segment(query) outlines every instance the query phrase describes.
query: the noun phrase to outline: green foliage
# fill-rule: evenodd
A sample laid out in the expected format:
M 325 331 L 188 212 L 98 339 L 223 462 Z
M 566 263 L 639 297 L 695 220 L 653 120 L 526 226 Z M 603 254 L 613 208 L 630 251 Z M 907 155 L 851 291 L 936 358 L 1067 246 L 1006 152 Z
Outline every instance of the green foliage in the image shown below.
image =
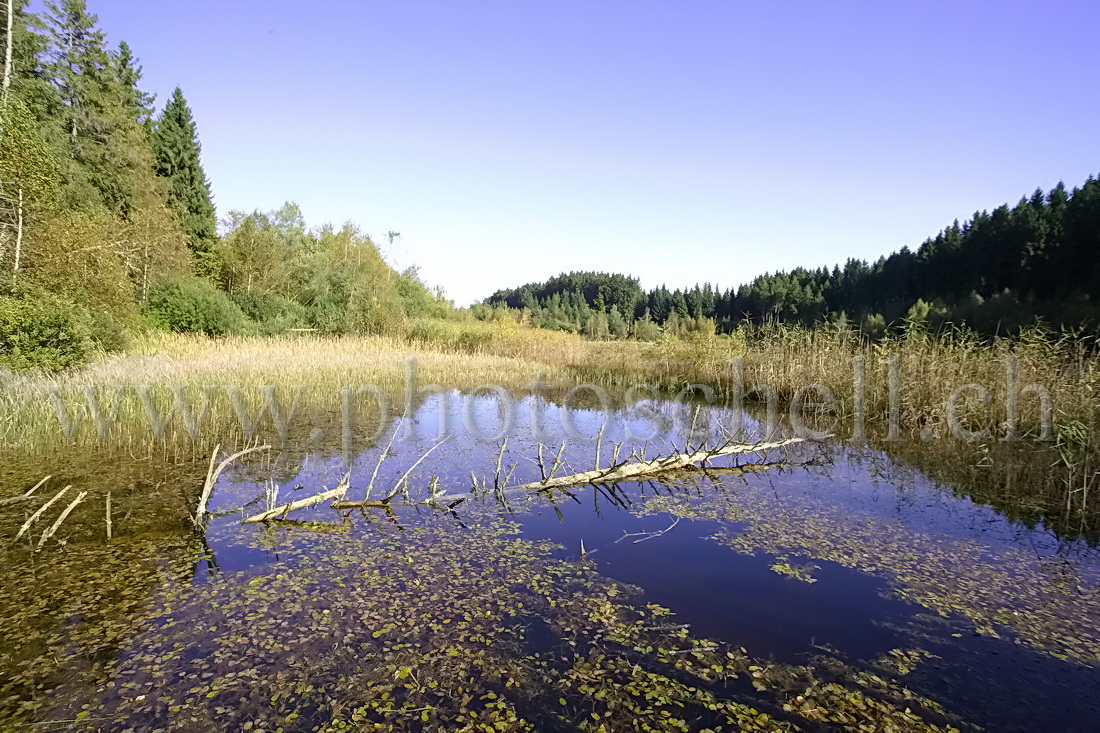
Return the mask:
M 26 254 L 26 241 L 42 215 L 52 210 L 56 202 L 60 180 L 58 162 L 52 150 L 37 128 L 31 111 L 20 99 L 11 95 L 1 110 L 0 147 L 0 268 L 8 272 L 17 272 Z
M 353 286 L 351 272 L 344 268 L 337 267 L 329 268 L 320 267 L 311 272 L 309 278 L 303 285 L 300 296 L 308 311 L 311 326 L 325 333 L 345 333 L 348 329 L 347 309 Z
M 11 44 L 13 73 L 9 93 L 24 100 L 35 113 L 36 117 L 40 117 L 47 100 L 54 94 L 47 76 L 44 72 L 43 59 L 46 49 L 46 38 L 33 30 L 42 27 L 42 20 L 36 15 L 26 11 L 26 7 L 31 4 L 29 0 L 11 0 L 10 5 L 13 23 Z M 7 48 L 8 41 L 5 24 L 0 23 L 0 48 Z M 6 8 L 9 3 L 0 6 Z
M 149 320 L 156 326 L 167 330 L 200 333 L 217 336 L 248 331 L 248 319 L 239 307 L 229 299 L 227 295 L 207 280 L 194 277 L 165 280 L 152 288 L 145 306 L 145 312 Z
M 218 279 L 225 290 L 231 293 L 256 289 L 276 290 L 285 284 L 288 276 L 286 248 L 278 230 L 264 215 L 256 213 L 242 218 L 227 235 L 223 245 L 216 249 Z
M 406 315 L 399 300 L 386 292 L 385 288 L 375 289 L 368 286 L 357 289 L 352 295 L 347 307 L 347 326 L 352 332 L 386 335 L 403 335 L 407 330 Z
M 37 128 L 33 113 L 20 98 L 11 95 L 0 111 L 2 126 L 0 130 L 0 183 L 4 192 L 5 209 L 13 208 L 10 199 L 18 198 L 18 191 L 22 192 L 23 200 L 40 208 L 51 205 L 57 193 L 58 179 L 58 163 L 55 155 Z
M 919 298 L 909 309 L 904 320 L 904 332 L 907 338 L 922 338 L 927 336 L 929 329 L 929 322 L 931 310 L 931 305 L 923 300 Z
M 64 201 L 68 209 L 92 209 L 102 206 L 124 218 L 130 214 L 143 190 L 142 174 L 151 165 L 151 150 L 127 102 L 133 90 L 118 75 L 118 69 L 107 50 L 103 31 L 98 28 L 96 15 L 88 13 L 84 0 L 62 0 L 47 4 L 48 58 L 44 70 L 53 88 L 44 110 L 48 121 L 45 128 L 63 165 Z
M 660 326 L 653 321 L 647 308 L 644 312 L 643 316 L 634 323 L 634 335 L 637 340 L 654 342 L 660 339 L 661 333 Z
M 824 324 L 843 311 L 856 322 L 881 316 L 886 323 L 901 323 L 919 299 L 931 306 L 923 327 L 915 322 L 909 332 L 934 330 L 946 322 L 967 324 L 986 333 L 1014 333 L 1040 316 L 1049 323 L 1071 327 L 1100 325 L 1100 261 L 1094 254 L 1100 243 L 1100 181 L 1090 176 L 1083 185 L 1068 192 L 1062 183 L 1046 194 L 1041 189 L 1014 205 L 978 212 L 962 225 L 957 221 L 913 250 L 905 247 L 872 263 L 855 259 L 831 268 L 801 269 L 762 275 L 737 288 L 720 291 L 708 283 L 671 291 L 664 285 L 642 294 L 635 279 L 603 273 L 572 273 L 494 293 L 485 303 L 530 311 L 534 325 L 555 329 L 572 322 L 578 331 L 586 325 L 589 308 L 604 312 L 615 306 L 627 322 L 648 311 L 653 321 L 676 334 L 687 319 L 710 318 L 726 333 L 742 321 L 762 322 L 772 319 L 809 326 Z
M 621 339 L 626 338 L 629 334 L 629 326 L 617 307 L 619 306 L 611 306 L 607 317 L 608 331 L 610 336 L 614 338 Z
M 876 313 L 865 316 L 861 323 L 860 330 L 865 337 L 871 340 L 877 340 L 881 338 L 885 335 L 887 328 L 887 324 L 884 318 L 881 314 Z
M 40 369 L 55 371 L 84 364 L 94 352 L 95 346 L 93 319 L 85 309 L 43 292 L 25 293 L 17 297 L 0 294 L 0 365 L 13 370 Z M 108 335 L 109 331 L 103 330 L 101 335 Z
M 292 328 L 302 328 L 307 324 L 308 313 L 305 307 L 278 294 L 260 290 L 251 290 L 233 294 L 230 299 L 255 324 L 258 332 L 265 335 L 283 333 Z
M 151 128 L 155 96 L 141 91 L 138 87 L 143 75 L 143 70 L 128 44 L 124 41 L 119 43 L 117 52 L 111 54 L 111 65 L 124 90 L 125 105 L 132 119 L 148 132 Z
M 454 310 L 450 303 L 443 298 L 441 294 L 431 292 L 420 278 L 418 269 L 414 266 L 406 269 L 397 279 L 397 291 L 403 302 L 404 313 L 413 318 L 444 318 L 454 314 Z
M 584 333 L 588 338 L 596 340 L 605 339 L 610 336 L 608 320 L 607 316 L 603 312 L 595 311 L 588 317 L 584 327 Z
M 633 318 L 638 303 L 645 299 L 637 279 L 618 274 L 594 272 L 572 272 L 559 275 L 543 283 L 532 283 L 514 289 L 498 291 L 487 299 L 487 304 L 504 304 L 511 308 L 530 308 L 536 304 L 547 305 L 550 299 L 557 296 L 559 305 L 565 303 L 567 307 L 581 307 L 604 311 L 613 306 L 617 306 L 621 314 L 628 315 Z

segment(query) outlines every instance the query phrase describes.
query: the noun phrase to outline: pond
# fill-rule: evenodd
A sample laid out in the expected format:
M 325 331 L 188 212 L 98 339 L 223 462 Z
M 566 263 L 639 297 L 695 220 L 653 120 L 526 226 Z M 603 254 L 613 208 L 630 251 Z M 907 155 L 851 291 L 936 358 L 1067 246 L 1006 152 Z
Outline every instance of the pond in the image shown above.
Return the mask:
M 1100 549 L 1082 539 L 1065 538 L 1041 523 L 1029 526 L 966 498 L 875 448 L 821 441 L 710 461 L 704 470 L 550 491 L 507 491 L 553 468 L 560 475 L 727 441 L 737 425 L 759 439 L 765 426 L 719 407 L 650 399 L 628 410 L 562 407 L 559 399 L 451 391 L 429 397 L 404 421 L 362 426 L 335 448 L 324 442 L 249 456 L 223 473 L 208 504 L 214 516 L 203 539 L 183 530 L 67 546 L 36 555 L 10 553 L 2 596 L 5 632 L 22 629 L 23 640 L 7 651 L 2 703 L 7 720 L 97 730 L 513 730 L 818 730 L 1094 730 L 1100 706 Z M 323 502 L 266 525 L 239 521 L 266 508 L 334 488 L 347 476 L 349 499 L 394 497 L 394 507 L 335 511 Z M 415 505 L 429 493 L 466 494 L 464 501 Z M 63 573 L 47 566 L 64 553 Z

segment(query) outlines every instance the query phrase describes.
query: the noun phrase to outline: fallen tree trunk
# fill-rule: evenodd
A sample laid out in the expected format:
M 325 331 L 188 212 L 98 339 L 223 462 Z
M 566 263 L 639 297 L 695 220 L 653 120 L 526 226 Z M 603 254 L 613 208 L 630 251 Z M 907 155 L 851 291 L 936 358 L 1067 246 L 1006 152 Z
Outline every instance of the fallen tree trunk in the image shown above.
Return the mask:
M 221 447 L 218 443 L 211 456 L 208 472 L 195 514 L 192 518 L 193 527 L 198 531 L 205 532 L 206 526 L 205 518 L 208 512 L 206 508 L 214 486 L 224 469 L 236 459 L 253 452 L 270 449 L 270 445 L 256 446 L 247 448 L 234 454 L 220 463 L 215 470 L 215 461 Z
M 634 479 L 640 479 L 678 471 L 719 458 L 742 454 L 756 453 L 804 442 L 800 437 L 780 441 L 750 444 L 742 443 L 725 445 L 717 448 L 667 456 L 650 461 L 624 462 L 605 469 L 599 469 L 523 484 L 497 490 L 497 494 L 504 494 L 610 483 Z M 398 505 L 388 501 L 368 500 L 358 501 L 336 501 L 331 506 L 337 510 L 364 508 L 384 508 Z M 435 494 L 420 505 L 434 505 L 446 504 L 452 506 L 472 498 L 474 491 L 461 494 Z

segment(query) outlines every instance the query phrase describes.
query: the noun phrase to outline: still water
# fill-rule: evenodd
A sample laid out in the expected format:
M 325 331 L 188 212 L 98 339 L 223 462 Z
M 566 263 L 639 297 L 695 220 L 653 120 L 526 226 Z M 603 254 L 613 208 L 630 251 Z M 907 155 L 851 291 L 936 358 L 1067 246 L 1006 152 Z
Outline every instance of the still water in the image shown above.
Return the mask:
M 847 727 L 887 725 L 863 708 L 881 704 L 916 716 L 896 729 L 1095 730 L 1100 714 L 1100 552 L 1094 545 L 1010 521 L 870 448 L 818 442 L 712 462 L 708 469 L 646 480 L 545 492 L 508 492 L 556 465 L 558 476 L 726 440 L 739 418 L 754 439 L 764 427 L 718 408 L 649 401 L 640 413 L 566 408 L 528 396 L 503 405 L 499 396 L 450 393 L 430 398 L 409 418 L 334 449 L 322 444 L 241 464 L 222 477 L 210 502 L 215 518 L 200 549 L 191 542 L 167 548 L 175 568 L 142 585 L 146 601 L 120 629 L 115 653 L 90 662 L 73 654 L 71 671 L 28 714 L 37 721 L 82 721 L 92 729 L 342 730 L 376 724 L 401 729 L 458 728 L 468 717 L 506 728 L 619 730 L 652 712 L 660 729 L 832 729 L 829 717 L 798 706 L 858 693 Z M 275 526 L 240 525 L 242 517 L 261 511 L 274 485 L 281 504 L 335 487 L 350 474 L 348 499 L 394 497 L 395 508 L 336 512 L 324 504 L 296 511 Z M 433 484 L 448 495 L 466 495 L 476 483 L 481 492 L 447 510 L 415 505 Z M 706 694 L 762 714 L 753 723 L 707 704 L 693 708 L 683 696 Z M 692 663 L 722 654 L 739 673 L 700 674 Z M 630 706 L 652 698 L 676 714 Z M 618 674 L 615 692 L 602 692 L 596 680 Z M 630 704 L 613 702 L 624 688 L 633 691 Z

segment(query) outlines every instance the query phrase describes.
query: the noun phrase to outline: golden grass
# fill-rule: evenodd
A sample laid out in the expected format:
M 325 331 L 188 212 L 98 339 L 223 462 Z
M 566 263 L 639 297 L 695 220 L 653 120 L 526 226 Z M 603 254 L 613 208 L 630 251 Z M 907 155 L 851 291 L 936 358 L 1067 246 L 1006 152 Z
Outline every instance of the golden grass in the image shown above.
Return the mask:
M 203 386 L 232 385 L 240 388 L 252 415 L 264 400 L 259 387 L 273 385 L 280 401 L 290 406 L 296 386 L 301 385 L 300 408 L 339 412 L 339 390 L 346 386 L 378 385 L 400 406 L 405 386 L 407 357 L 416 358 L 418 384 L 464 389 L 488 383 L 518 390 L 539 374 L 544 382 L 565 386 L 587 381 L 612 388 L 646 384 L 673 393 L 692 383 L 710 384 L 725 399 L 734 393 L 732 358 L 742 359 L 745 385 L 768 384 L 784 402 L 807 385 L 824 384 L 835 394 L 839 418 L 849 418 L 855 409 L 853 357 L 865 359 L 867 424 L 883 424 L 889 407 L 888 360 L 897 359 L 900 382 L 901 426 L 913 435 L 925 428 L 943 430 L 947 400 L 959 386 L 976 383 L 988 388 L 993 398 L 984 406 L 969 393 L 959 401 L 968 427 L 1003 429 L 1007 406 L 1006 356 L 1017 359 L 1020 386 L 1035 383 L 1050 391 L 1059 422 L 1091 426 L 1099 387 L 1097 360 L 1077 343 L 1034 330 L 1017 339 L 984 342 L 972 336 L 896 338 L 871 345 L 840 329 L 809 330 L 783 327 L 742 328 L 731 336 L 695 335 L 654 344 L 633 342 L 589 342 L 574 334 L 533 329 L 511 323 L 420 321 L 407 337 L 363 336 L 208 337 L 158 333 L 140 335 L 126 353 L 110 356 L 87 367 L 60 375 L 8 374 L 0 391 L 0 443 L 10 447 L 45 447 L 62 437 L 50 390 L 59 394 L 70 413 L 85 420 L 76 442 L 97 438 L 80 389 L 93 386 L 105 411 L 109 410 L 116 385 L 147 385 L 159 412 L 166 415 L 173 399 L 167 388 L 182 385 L 191 404 L 200 404 Z M 215 389 L 200 447 L 208 447 L 233 431 L 238 421 L 227 396 Z M 118 401 L 119 424 L 147 426 L 144 408 L 133 389 L 126 389 Z M 1032 396 L 1020 399 L 1021 431 L 1038 428 L 1040 402 Z M 149 440 L 147 428 L 137 436 L 113 436 L 132 449 Z
M 84 387 L 93 386 L 104 413 L 109 412 L 116 386 L 147 385 L 159 414 L 167 415 L 173 399 L 167 387 L 181 386 L 196 411 L 203 400 L 203 388 L 215 385 L 200 445 L 209 447 L 237 425 L 237 418 L 221 385 L 238 386 L 250 412 L 255 415 L 263 399 L 259 387 L 274 385 L 279 402 L 291 405 L 296 387 L 301 385 L 300 406 L 304 409 L 340 410 L 339 391 L 346 386 L 378 385 L 397 403 L 405 388 L 407 357 L 415 357 L 419 385 L 440 384 L 452 388 L 467 388 L 486 383 L 518 389 L 540 370 L 546 371 L 546 363 L 486 353 L 464 353 L 400 339 L 376 336 L 330 338 L 317 336 L 208 338 L 194 335 L 153 334 L 140 337 L 125 354 L 114 355 L 81 369 L 59 375 L 9 374 L 0 393 L 0 442 L 10 447 L 41 447 L 62 440 L 59 420 L 49 396 L 51 390 L 60 396 L 71 415 L 83 421 L 75 442 L 95 441 L 96 433 L 85 404 Z M 144 427 L 148 418 L 134 388 L 124 388 L 117 406 L 117 424 Z M 112 442 L 146 441 L 147 428 L 141 436 L 115 435 Z

